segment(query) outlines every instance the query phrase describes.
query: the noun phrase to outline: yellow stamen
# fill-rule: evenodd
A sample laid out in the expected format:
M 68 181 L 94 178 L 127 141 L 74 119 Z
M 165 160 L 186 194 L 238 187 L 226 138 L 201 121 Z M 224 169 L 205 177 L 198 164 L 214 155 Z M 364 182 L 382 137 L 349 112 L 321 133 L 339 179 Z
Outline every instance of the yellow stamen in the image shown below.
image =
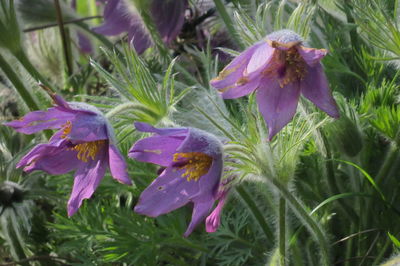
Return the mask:
M 78 151 L 77 156 L 78 159 L 84 162 L 88 162 L 89 157 L 93 160 L 94 160 L 96 156 L 101 149 L 104 144 L 105 144 L 106 140 L 96 140 L 98 141 L 87 142 L 79 144 L 74 145 L 70 150 L 73 150 Z
M 69 121 L 67 121 L 66 124 L 63 125 L 64 129 L 63 128 L 63 133 L 61 137 L 62 138 L 67 138 L 67 135 L 70 134 L 70 133 L 72 129 L 72 123 Z
M 176 167 L 180 170 L 183 169 L 187 170 L 181 176 L 187 179 L 187 181 L 192 181 L 190 180 L 198 181 L 200 177 L 208 173 L 210 167 L 212 162 L 212 158 L 206 154 L 199 152 L 191 152 L 187 153 L 175 153 L 173 158 L 173 162 L 180 162 L 184 165 Z

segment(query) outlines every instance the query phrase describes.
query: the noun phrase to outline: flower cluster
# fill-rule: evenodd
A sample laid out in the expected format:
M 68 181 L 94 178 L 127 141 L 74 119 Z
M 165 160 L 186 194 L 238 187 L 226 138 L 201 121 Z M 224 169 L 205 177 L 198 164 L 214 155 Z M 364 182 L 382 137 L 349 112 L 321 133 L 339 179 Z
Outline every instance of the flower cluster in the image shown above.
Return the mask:
M 183 236 L 189 236 L 200 222 L 206 219 L 206 232 L 215 232 L 220 224 L 221 212 L 232 184 L 232 177 L 221 180 L 223 169 L 223 146 L 218 138 L 204 131 L 194 128 L 156 128 L 148 124 L 136 122 L 135 126 L 138 131 L 153 134 L 136 142 L 130 150 L 128 156 L 139 161 L 160 165 L 162 169 L 160 174 L 141 194 L 134 211 L 140 214 L 155 217 L 172 211 L 189 203 L 193 204 L 192 220 Z M 220 91 L 225 99 L 236 98 L 246 95 L 256 90 L 259 108 L 269 128 L 269 139 L 273 137 L 291 120 L 295 113 L 300 93 L 332 117 L 338 117 L 339 113 L 328 86 L 320 61 L 326 54 L 326 50 L 304 47 L 300 36 L 291 31 L 283 30 L 271 34 L 245 51 L 233 60 L 211 83 L 215 87 Z M 58 95 L 52 94 L 56 106 L 45 111 L 36 111 L 29 113 L 20 119 L 5 124 L 22 133 L 31 134 L 46 129 L 58 129 L 47 143 L 37 145 L 19 161 L 16 167 L 23 167 L 26 172 L 41 170 L 54 175 L 63 174 L 75 169 L 75 179 L 68 205 L 68 216 L 73 215 L 81 205 L 83 200 L 91 197 L 108 168 L 115 179 L 124 184 L 131 184 L 125 160 L 116 147 L 112 128 L 101 112 L 94 107 L 83 103 L 67 102 Z M 122 0 L 108 0 L 105 11 L 105 23 L 97 28 L 98 32 L 113 34 L 129 31 L 130 38 L 134 38 L 134 46 L 140 52 L 149 46 L 146 35 L 138 35 L 141 28 L 136 25 L 137 19 L 119 15 L 125 8 Z M 183 17 L 170 15 L 176 20 L 173 27 L 163 24 L 164 19 L 168 19 L 168 15 L 161 15 L 155 12 L 155 19 L 158 29 L 166 42 L 170 41 L 177 33 L 182 25 Z M 153 0 L 152 4 L 177 5 L 183 10 L 187 1 L 163 1 Z M 210 214 L 216 200 L 218 204 Z

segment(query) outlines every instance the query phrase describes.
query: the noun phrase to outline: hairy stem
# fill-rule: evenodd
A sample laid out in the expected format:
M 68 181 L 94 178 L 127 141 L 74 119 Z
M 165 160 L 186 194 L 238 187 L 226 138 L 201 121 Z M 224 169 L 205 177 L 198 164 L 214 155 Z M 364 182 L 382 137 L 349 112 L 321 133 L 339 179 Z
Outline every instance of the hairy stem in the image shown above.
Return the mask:
M 286 250 L 286 201 L 284 197 L 280 197 L 279 200 L 279 235 L 278 239 L 279 243 L 279 256 L 280 266 L 285 266 Z
M 0 53 L 0 67 L 4 73 L 13 85 L 23 100 L 30 110 L 34 111 L 35 110 L 40 110 L 39 106 L 35 100 L 34 97 L 25 86 L 21 80 L 19 79 L 18 75 L 8 63 L 2 56 Z
M 249 194 L 242 185 L 240 186 L 236 186 L 235 188 L 237 192 L 239 195 L 247 205 L 256 220 L 260 226 L 265 235 L 268 240 L 272 241 L 274 238 L 273 234 L 263 215 Z
M 284 185 L 280 183 L 280 181 L 275 178 L 271 179 L 266 179 L 271 181 L 274 186 L 279 190 L 280 194 L 284 197 L 291 208 L 298 218 L 304 222 L 306 227 L 317 242 L 318 242 L 321 253 L 321 260 L 322 265 L 326 266 L 331 265 L 328 242 L 322 230 L 319 226 L 317 222 L 311 217 L 303 206 L 300 202 Z

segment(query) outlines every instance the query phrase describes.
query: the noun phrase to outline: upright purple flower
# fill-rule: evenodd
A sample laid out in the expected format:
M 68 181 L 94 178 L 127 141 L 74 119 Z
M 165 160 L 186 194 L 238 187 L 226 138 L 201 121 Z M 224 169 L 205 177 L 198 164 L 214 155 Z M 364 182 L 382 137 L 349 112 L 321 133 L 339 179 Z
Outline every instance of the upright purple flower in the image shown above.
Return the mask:
M 31 172 L 35 170 L 41 170 L 53 175 L 63 174 L 76 169 L 73 189 L 68 204 L 68 215 L 72 216 L 82 204 L 83 199 L 90 198 L 99 184 L 109 166 L 112 176 L 119 182 L 130 185 L 131 181 L 128 176 L 126 163 L 115 145 L 113 129 L 98 109 L 85 103 L 67 102 L 58 95 L 52 95 L 56 106 L 45 111 L 32 111 L 20 119 L 5 124 L 24 134 L 31 134 L 46 129 L 59 129 L 51 138 L 48 143 L 37 145 L 19 161 L 16 168 L 23 167 L 25 172 Z
M 138 53 L 142 53 L 153 44 L 151 37 L 138 11 L 130 7 L 133 5 L 125 3 L 125 0 L 108 0 L 104 10 L 104 23 L 93 30 L 98 33 L 110 36 L 118 35 L 124 32 L 128 32 L 128 41 L 133 44 L 134 47 Z M 154 21 L 156 27 L 162 39 L 166 44 L 170 44 L 178 35 L 184 23 L 184 17 L 188 2 L 187 0 L 152 0 L 150 4 L 150 14 Z
M 210 84 L 221 92 L 223 98 L 228 99 L 241 97 L 250 93 L 257 89 L 257 100 L 259 109 L 269 128 L 269 139 L 273 138 L 292 118 L 296 111 L 300 93 L 329 115 L 338 119 L 339 114 L 336 104 L 332 96 L 320 61 L 328 52 L 324 49 L 315 49 L 302 46 L 302 38 L 291 30 L 281 30 L 268 35 L 265 40 L 260 41 L 247 49 L 238 56 L 220 72 L 219 76 L 212 80 Z
M 128 156 L 144 162 L 148 162 L 158 164 L 165 168 L 160 175 L 143 191 L 135 208 L 135 212 L 149 216 L 154 217 L 170 212 L 185 205 L 191 201 L 194 205 L 192 219 L 184 235 L 186 238 L 201 221 L 205 219 L 217 198 L 217 193 L 223 166 L 223 161 L 222 157 L 223 153 L 221 142 L 215 137 L 204 131 L 193 128 L 170 128 L 158 129 L 144 123 L 135 123 L 137 130 L 144 132 L 150 132 L 155 133 L 153 136 L 137 141 L 129 152 Z

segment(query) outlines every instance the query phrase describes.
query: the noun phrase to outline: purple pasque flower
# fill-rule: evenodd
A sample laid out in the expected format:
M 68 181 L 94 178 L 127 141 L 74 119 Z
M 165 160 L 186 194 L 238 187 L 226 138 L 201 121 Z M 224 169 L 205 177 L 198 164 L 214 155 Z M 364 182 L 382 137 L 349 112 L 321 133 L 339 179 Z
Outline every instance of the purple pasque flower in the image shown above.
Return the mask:
M 292 118 L 296 111 L 300 93 L 329 115 L 335 118 L 339 118 L 339 112 L 331 93 L 320 61 L 328 52 L 324 49 L 304 48 L 302 38 L 291 30 L 281 30 L 272 33 L 263 40 L 245 50 L 220 72 L 219 76 L 209 82 L 222 93 L 222 97 L 226 99 L 238 98 L 257 90 L 257 100 L 259 109 L 269 128 L 269 140 L 278 133 Z
M 17 168 L 24 167 L 24 172 L 31 172 L 35 170 L 41 170 L 53 175 L 63 174 L 76 169 L 73 189 L 68 204 L 68 215 L 72 216 L 81 206 L 83 199 L 90 198 L 99 184 L 105 173 L 109 167 L 113 178 L 122 183 L 130 185 L 131 181 L 128 176 L 126 162 L 116 147 L 113 130 L 107 120 L 98 109 L 88 104 L 73 102 L 68 103 L 61 97 L 57 95 L 52 95 L 56 106 L 44 111 L 32 111 L 20 119 L 5 124 L 24 134 L 32 134 L 45 129 L 59 129 L 47 143 L 37 145 L 18 162 Z
M 161 129 L 155 128 L 145 123 L 135 123 L 136 129 L 143 132 L 150 132 L 155 133 L 153 136 L 142 139 L 135 143 L 129 152 L 128 156 L 144 162 L 154 163 L 165 167 L 161 174 L 143 191 L 135 208 L 135 212 L 149 216 L 154 217 L 170 212 L 187 204 L 190 202 L 194 204 L 192 219 L 184 235 L 186 238 L 201 221 L 205 219 L 217 198 L 217 194 L 223 166 L 223 152 L 222 143 L 214 136 L 204 131 L 193 128 L 165 128 Z
M 125 2 L 127 0 L 108 0 L 104 9 L 104 23 L 101 25 L 92 29 L 97 33 L 110 36 L 118 35 L 125 32 L 128 32 L 128 40 L 134 47 L 139 54 L 143 52 L 148 48 L 153 45 L 153 41 L 138 11 L 132 5 Z M 185 11 L 188 5 L 188 0 L 152 0 L 150 4 L 150 11 L 149 13 L 153 20 L 162 40 L 168 45 L 178 36 L 184 23 L 184 19 Z

